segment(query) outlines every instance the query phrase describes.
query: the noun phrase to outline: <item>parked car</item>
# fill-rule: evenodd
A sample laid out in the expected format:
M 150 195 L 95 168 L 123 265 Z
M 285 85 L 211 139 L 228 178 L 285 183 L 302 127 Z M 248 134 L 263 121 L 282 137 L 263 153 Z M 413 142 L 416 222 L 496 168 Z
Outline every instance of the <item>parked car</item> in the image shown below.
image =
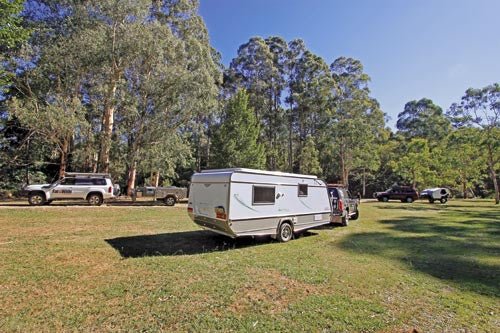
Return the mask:
M 327 190 L 331 201 L 332 211 L 332 216 L 331 223 L 340 223 L 344 226 L 348 226 L 349 220 L 357 220 L 359 217 L 359 199 L 352 196 L 350 192 L 342 185 L 332 184 L 327 184 Z
M 449 189 L 445 188 L 429 188 L 431 189 L 426 189 L 421 192 L 420 194 L 420 198 L 424 199 L 428 199 L 429 203 L 433 203 L 437 200 L 439 200 L 442 204 L 446 203 L 451 196 L 451 193 Z
M 156 200 L 161 201 L 162 201 L 168 206 L 174 206 L 178 201 L 186 198 L 187 196 L 187 189 L 173 186 L 168 186 L 170 187 L 160 187 L 156 188 Z
M 374 197 L 379 201 L 386 202 L 390 200 L 399 200 L 403 202 L 411 203 L 418 199 L 418 193 L 416 189 L 410 186 L 394 186 L 387 190 L 382 192 L 378 192 L 374 193 Z
M 28 198 L 29 204 L 34 206 L 48 204 L 55 200 L 86 200 L 90 205 L 97 206 L 101 205 L 105 200 L 113 198 L 118 194 L 119 188 L 114 186 L 112 182 L 109 174 L 91 173 L 68 173 L 64 175 L 66 176 L 51 184 L 29 185 L 24 187 L 23 191 Z

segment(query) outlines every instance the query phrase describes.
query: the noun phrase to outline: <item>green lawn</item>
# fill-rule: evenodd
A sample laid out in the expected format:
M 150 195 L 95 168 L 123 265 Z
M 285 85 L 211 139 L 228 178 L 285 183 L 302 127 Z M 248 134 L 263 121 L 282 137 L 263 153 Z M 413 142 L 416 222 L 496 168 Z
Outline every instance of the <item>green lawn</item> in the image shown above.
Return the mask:
M 190 221 L 183 208 L 157 207 L 86 207 L 0 208 L 0 332 L 51 330 L 113 331 L 334 331 L 407 331 L 414 328 L 421 332 L 438 331 L 496 331 L 500 325 L 500 208 L 489 201 L 451 201 L 446 205 L 422 203 L 366 203 L 361 206 L 361 218 L 345 228 L 337 227 L 314 230 L 288 243 L 280 243 L 267 239 L 232 241 L 200 229 Z

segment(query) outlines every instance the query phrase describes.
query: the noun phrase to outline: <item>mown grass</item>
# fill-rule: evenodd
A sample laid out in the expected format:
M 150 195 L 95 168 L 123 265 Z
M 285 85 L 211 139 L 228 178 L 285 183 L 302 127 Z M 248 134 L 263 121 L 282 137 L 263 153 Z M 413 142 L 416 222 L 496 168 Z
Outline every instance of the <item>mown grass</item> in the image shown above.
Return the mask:
M 496 331 L 500 325 L 499 313 L 500 279 L 500 209 L 485 201 L 452 201 L 445 205 L 386 203 L 368 203 L 361 206 L 361 218 L 346 228 L 324 228 L 312 231 L 288 243 L 280 243 L 267 239 L 243 239 L 234 242 L 196 227 L 189 219 L 183 208 L 157 207 L 84 207 L 0 208 L 0 331 L 122 331 L 345 331 L 403 331 L 415 328 L 420 331 Z

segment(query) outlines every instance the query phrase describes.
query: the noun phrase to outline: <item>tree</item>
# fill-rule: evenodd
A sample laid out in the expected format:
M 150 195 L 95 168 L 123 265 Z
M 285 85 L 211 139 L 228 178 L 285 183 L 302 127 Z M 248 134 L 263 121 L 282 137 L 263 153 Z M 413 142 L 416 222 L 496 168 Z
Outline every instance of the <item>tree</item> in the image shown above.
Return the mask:
M 291 59 L 291 69 L 289 81 L 290 96 L 288 98 L 291 109 L 289 110 L 292 116 L 292 125 L 291 130 L 296 133 L 295 137 L 297 142 L 297 155 L 300 155 L 308 136 L 316 137 L 326 125 L 328 121 L 330 93 L 333 82 L 328 66 L 321 57 L 314 54 L 309 51 L 305 50 L 299 58 Z
M 19 14 L 23 8 L 24 1 L 18 0 L 0 0 L 0 90 L 9 85 L 11 81 L 13 74 L 4 68 L 8 59 L 8 56 L 18 45 L 27 40 L 29 36 L 30 31 L 22 26 L 22 18 Z
M 433 103 L 433 101 L 429 99 L 424 98 L 417 101 L 411 101 L 406 104 L 403 112 L 399 113 L 397 123 L 396 125 L 399 132 L 407 139 L 416 138 L 424 138 L 430 140 L 430 142 L 437 142 L 443 139 L 451 129 L 450 122 L 445 116 L 441 108 Z
M 273 170 L 278 169 L 280 156 L 279 151 L 283 145 L 280 141 L 284 137 L 283 133 L 286 128 L 285 114 L 281 104 L 281 97 L 285 84 L 284 75 L 287 45 L 281 37 L 270 37 L 266 39 L 259 37 L 252 37 L 249 41 L 239 47 L 237 57 L 232 60 L 230 66 L 225 75 L 225 86 L 227 91 L 232 94 L 239 89 L 245 89 L 249 96 L 249 103 L 253 107 L 262 129 L 260 141 L 265 145 L 267 168 Z
M 264 146 L 259 142 L 260 132 L 260 125 L 256 117 L 253 109 L 249 107 L 249 95 L 243 90 L 239 90 L 228 102 L 222 117 L 220 126 L 216 131 L 214 138 L 213 163 L 218 167 L 243 167 L 261 169 L 265 167 L 265 155 Z
M 402 151 L 397 158 L 391 163 L 392 169 L 406 181 L 411 182 L 414 189 L 419 185 L 429 186 L 430 185 L 436 185 L 436 176 L 433 165 L 434 161 L 432 158 L 428 142 L 426 139 L 418 138 L 414 138 L 404 146 Z
M 323 171 L 322 171 L 319 160 L 319 153 L 316 148 L 314 140 L 312 136 L 308 136 L 305 141 L 304 147 L 301 151 L 299 158 L 300 172 L 306 174 L 311 174 L 321 176 Z
M 452 183 L 457 185 L 461 188 L 464 198 L 467 198 L 466 191 L 474 183 L 478 182 L 482 175 L 485 169 L 485 162 L 483 157 L 477 154 L 481 139 L 481 133 L 479 129 L 475 128 L 466 128 L 460 128 L 454 131 L 448 136 L 442 156 L 443 162 L 442 168 L 437 171 L 443 173 L 443 178 L 449 178 Z
M 332 90 L 331 108 L 332 112 L 327 126 L 322 134 L 323 148 L 328 153 L 323 155 L 324 166 L 330 164 L 330 179 L 335 176 L 334 168 L 341 171 L 337 174 L 343 184 L 348 185 L 350 172 L 356 168 L 374 168 L 374 164 L 378 158 L 376 154 L 367 154 L 366 152 L 376 152 L 375 147 L 384 135 L 384 114 L 380 109 L 378 102 L 370 96 L 370 91 L 368 87 L 369 77 L 363 70 L 363 66 L 359 60 L 342 57 L 334 61 L 330 67 L 334 83 Z M 338 161 L 338 165 L 331 165 L 332 161 Z M 328 168 L 323 166 L 323 170 Z
M 480 89 L 469 88 L 465 93 L 460 104 L 453 104 L 448 111 L 448 115 L 456 127 L 461 127 L 466 126 L 479 128 L 481 132 L 480 146 L 485 158 L 487 166 L 494 189 L 495 193 L 495 203 L 500 204 L 500 194 L 497 174 L 500 167 L 500 84 L 496 83 Z

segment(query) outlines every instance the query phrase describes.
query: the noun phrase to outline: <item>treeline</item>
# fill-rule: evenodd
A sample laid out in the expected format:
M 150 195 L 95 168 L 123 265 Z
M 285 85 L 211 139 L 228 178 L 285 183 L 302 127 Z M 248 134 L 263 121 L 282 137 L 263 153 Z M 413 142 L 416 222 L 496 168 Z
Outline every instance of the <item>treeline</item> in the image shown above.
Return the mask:
M 208 168 L 245 167 L 315 174 L 331 182 L 341 182 L 365 196 L 396 183 L 412 185 L 416 187 L 447 186 L 455 188 L 465 197 L 470 189 L 484 196 L 495 195 L 498 204 L 498 174 L 500 166 L 500 88 L 498 84 L 466 91 L 463 97 L 445 111 L 428 99 L 408 102 L 397 118 L 397 132 L 386 126 L 386 116 L 369 90 L 370 79 L 359 60 L 341 56 L 330 64 L 309 50 L 301 39 L 287 41 L 280 37 L 254 37 L 239 47 L 237 55 L 226 69 L 221 63 L 220 55 L 210 46 L 208 34 L 195 0 L 117 1 L 33 1 L 25 2 L 0 0 L 18 8 L 0 15 L 14 20 L 19 29 L 2 33 L 13 38 L 2 40 L 3 88 L 1 107 L 2 117 L 0 149 L 3 188 L 17 188 L 27 181 L 41 181 L 61 175 L 66 171 L 110 172 L 116 181 L 131 190 L 136 184 L 160 185 L 170 183 L 185 185 L 193 171 Z

